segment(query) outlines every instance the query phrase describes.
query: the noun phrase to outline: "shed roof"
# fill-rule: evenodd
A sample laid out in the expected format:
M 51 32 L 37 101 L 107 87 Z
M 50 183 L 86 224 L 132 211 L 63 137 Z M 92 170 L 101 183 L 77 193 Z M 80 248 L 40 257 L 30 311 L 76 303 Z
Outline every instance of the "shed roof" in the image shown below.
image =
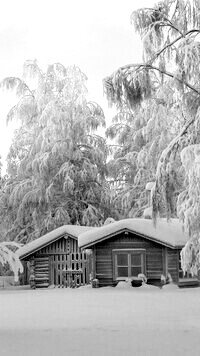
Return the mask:
M 181 225 L 178 219 L 171 219 L 169 222 L 165 219 L 158 219 L 155 227 L 151 219 L 131 219 L 125 219 L 118 221 L 112 223 L 101 227 L 89 230 L 80 234 L 78 239 L 79 247 L 83 248 L 87 248 L 103 240 L 108 239 L 117 234 L 124 231 L 128 231 L 142 236 L 148 239 L 169 247 L 174 248 L 182 248 L 187 241 L 187 237 L 184 233 Z
M 82 226 L 74 225 L 64 225 L 48 233 L 25 245 L 18 250 L 18 256 L 22 259 L 23 259 L 39 250 L 40 249 L 46 246 L 62 237 L 66 235 L 77 240 L 80 233 L 82 233 L 95 228 Z

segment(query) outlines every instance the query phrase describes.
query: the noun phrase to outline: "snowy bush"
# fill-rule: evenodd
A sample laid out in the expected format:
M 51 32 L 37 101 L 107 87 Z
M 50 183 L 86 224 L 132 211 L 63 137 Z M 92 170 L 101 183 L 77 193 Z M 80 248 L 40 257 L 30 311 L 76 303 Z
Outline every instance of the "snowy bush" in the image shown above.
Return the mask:
M 107 225 L 111 223 L 115 222 L 115 219 L 114 219 L 110 217 L 109 217 L 105 220 L 104 225 Z
M 181 267 L 183 271 L 184 275 L 188 272 L 193 276 L 198 275 L 198 271 L 200 267 L 200 260 L 199 245 L 199 241 L 195 243 L 195 239 L 191 239 L 193 240 L 189 240 L 184 247 L 181 252 Z
M 164 276 L 162 273 L 161 278 L 161 285 L 164 285 L 172 283 L 173 281 L 171 276 L 169 272 L 167 275 L 168 276 Z
M 1 242 L 0 245 L 0 262 L 4 267 L 7 263 L 14 274 L 14 279 L 16 283 L 18 280 L 18 274 L 23 272 L 23 267 L 19 259 L 17 252 L 16 252 L 19 247 L 21 247 L 21 245 L 15 242 Z
M 143 283 L 147 283 L 147 276 L 146 278 L 145 274 L 141 273 L 139 275 L 138 273 L 138 278 L 142 280 Z

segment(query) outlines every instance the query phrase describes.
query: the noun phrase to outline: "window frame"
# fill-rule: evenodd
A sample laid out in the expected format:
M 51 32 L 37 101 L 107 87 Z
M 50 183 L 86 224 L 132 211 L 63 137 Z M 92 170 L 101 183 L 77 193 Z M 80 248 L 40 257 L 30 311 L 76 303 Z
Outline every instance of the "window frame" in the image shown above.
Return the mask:
M 114 249 L 112 250 L 113 268 L 113 277 L 114 281 L 118 281 L 127 279 L 128 278 L 132 278 L 136 276 L 131 276 L 131 267 L 134 267 L 131 262 L 131 255 L 141 255 L 141 272 L 139 273 L 146 274 L 146 249 Z M 119 255 L 120 254 L 127 254 L 128 256 L 128 277 L 126 276 L 122 277 L 118 277 L 118 267 L 120 267 L 117 263 L 117 255 Z M 134 266 L 136 267 L 140 267 L 140 266 Z

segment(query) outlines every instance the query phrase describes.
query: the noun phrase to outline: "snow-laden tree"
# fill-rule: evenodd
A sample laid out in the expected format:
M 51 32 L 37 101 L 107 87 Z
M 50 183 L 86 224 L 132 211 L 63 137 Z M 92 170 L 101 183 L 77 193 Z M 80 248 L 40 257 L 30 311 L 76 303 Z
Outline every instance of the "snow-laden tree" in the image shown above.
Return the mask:
M 17 251 L 21 246 L 21 245 L 17 243 L 12 241 L 13 242 L 0 242 L 0 263 L 4 266 L 8 264 L 10 268 L 14 275 L 14 279 L 16 283 L 18 281 L 19 273 L 22 273 L 23 271 L 23 267 L 18 256 Z
M 93 102 L 86 102 L 86 76 L 75 66 L 67 68 L 58 63 L 48 66 L 47 71 L 43 72 L 38 66 L 36 61 L 26 61 L 24 65 L 24 72 L 23 79 L 15 78 L 5 78 L 2 82 L 3 88 L 15 90 L 19 98 L 19 102 L 8 113 L 8 120 L 19 119 L 20 125 L 15 134 L 8 157 L 8 178 L 1 192 L 1 197 L 4 202 L 5 214 L 10 216 L 12 223 L 12 227 L 7 233 L 11 239 L 15 238 L 19 241 L 27 241 L 63 224 L 98 225 L 107 215 L 108 187 L 105 179 L 107 150 L 105 139 L 95 133 L 98 127 L 105 125 L 104 115 L 100 106 Z
M 104 89 L 110 104 L 115 105 L 120 109 L 125 106 L 133 111 L 140 106 L 142 111 L 147 101 L 157 96 L 162 85 L 166 85 L 173 90 L 173 99 L 174 105 L 180 108 L 179 124 L 175 134 L 161 153 L 158 161 L 155 178 L 155 187 L 153 195 L 153 212 L 154 218 L 165 209 L 165 215 L 168 219 L 173 215 L 174 205 L 178 204 L 178 213 L 186 231 L 190 237 L 190 241 L 186 246 L 182 254 L 182 260 L 183 266 L 187 266 L 189 270 L 191 266 L 199 267 L 198 256 L 200 229 L 199 222 L 199 206 L 197 202 L 199 198 L 199 187 L 196 183 L 199 179 L 198 156 L 200 137 L 200 110 L 199 106 L 200 102 L 200 44 L 199 40 L 200 30 L 200 2 L 196 0 L 166 0 L 160 2 L 152 8 L 143 8 L 136 11 L 131 15 L 131 20 L 136 30 L 142 38 L 144 48 L 143 63 L 124 65 L 104 80 Z M 175 189 L 177 174 L 177 167 L 186 178 L 181 193 Z M 170 110 L 163 119 L 168 121 L 170 117 Z M 195 160 L 190 165 L 186 164 L 191 159 Z M 151 118 L 154 122 L 154 114 Z
M 5 222 L 5 216 L 3 216 L 4 208 L 4 203 L 2 195 L 2 199 L 0 199 L 0 217 L 1 215 L 0 224 L 0 241 L 3 241 L 4 239 L 5 232 L 9 225 L 9 222 L 6 220 Z M 1 193 L 4 185 L 6 180 L 6 176 L 3 176 L 1 173 L 2 164 L 1 161 L 1 156 L 0 159 L 0 191 Z M 1 194 L 0 192 L 0 196 Z
M 108 167 L 111 181 L 115 189 L 115 201 L 123 215 L 131 217 L 136 216 L 141 216 L 147 206 L 147 196 L 145 188 L 147 183 L 156 179 L 156 170 L 159 158 L 162 152 L 175 136 L 181 126 L 184 119 L 180 108 L 173 100 L 174 89 L 170 88 L 169 83 L 164 84 L 160 83 L 159 89 L 156 94 L 144 102 L 142 106 L 133 109 L 123 108 L 113 119 L 113 123 L 106 131 L 107 135 L 112 139 L 114 138 L 116 143 L 113 147 L 113 159 L 109 162 Z M 182 184 L 182 177 L 180 161 L 176 160 L 175 164 L 178 169 L 174 171 L 173 188 L 177 196 Z M 176 214 L 175 209 L 175 201 L 173 201 L 173 215 Z

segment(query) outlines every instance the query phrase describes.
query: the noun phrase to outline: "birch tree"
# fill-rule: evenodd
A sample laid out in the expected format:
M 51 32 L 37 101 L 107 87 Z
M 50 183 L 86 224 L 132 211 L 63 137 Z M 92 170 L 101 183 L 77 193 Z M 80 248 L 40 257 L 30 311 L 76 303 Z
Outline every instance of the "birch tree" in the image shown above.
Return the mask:
M 12 226 L 7 233 L 11 238 L 23 242 L 31 240 L 50 230 L 64 224 L 99 225 L 105 219 L 107 212 L 108 191 L 105 178 L 106 168 L 107 147 L 104 139 L 96 134 L 98 127 L 105 126 L 105 120 L 103 112 L 100 106 L 93 102 L 86 102 L 86 77 L 77 66 L 66 68 L 58 63 L 48 66 L 47 71 L 43 72 L 38 66 L 37 61 L 25 61 L 23 78 L 5 78 L 0 85 L 9 90 L 15 90 L 20 101 L 8 113 L 7 120 L 19 119 L 20 125 L 15 134 L 8 157 L 8 179 L 1 193 L 7 215 L 11 216 Z

